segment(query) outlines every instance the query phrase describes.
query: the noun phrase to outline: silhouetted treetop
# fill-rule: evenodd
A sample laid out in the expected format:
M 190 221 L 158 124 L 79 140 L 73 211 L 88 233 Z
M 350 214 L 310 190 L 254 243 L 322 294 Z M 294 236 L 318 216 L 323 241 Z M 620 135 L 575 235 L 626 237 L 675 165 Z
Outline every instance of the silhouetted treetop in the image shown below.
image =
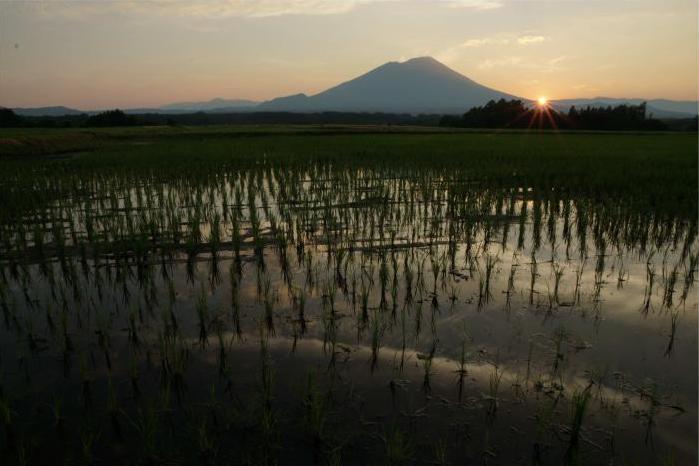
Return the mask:
M 0 127 L 16 127 L 23 126 L 24 123 L 22 118 L 15 113 L 12 109 L 6 108 L 0 108 Z
M 133 126 L 137 124 L 137 120 L 132 116 L 126 114 L 122 111 L 118 109 L 114 109 L 91 116 L 85 121 L 85 126 L 103 127 L 114 126 Z
M 472 108 L 460 117 L 452 116 L 444 116 L 440 122 L 440 126 L 474 128 L 565 129 L 610 130 L 661 130 L 666 128 L 662 122 L 646 116 L 646 106 L 645 102 L 639 105 L 625 105 L 602 107 L 587 107 L 581 110 L 572 105 L 567 114 L 558 111 L 550 106 L 537 106 L 533 107 L 520 100 L 509 100 L 501 99 L 497 101 L 491 100 L 486 105 Z

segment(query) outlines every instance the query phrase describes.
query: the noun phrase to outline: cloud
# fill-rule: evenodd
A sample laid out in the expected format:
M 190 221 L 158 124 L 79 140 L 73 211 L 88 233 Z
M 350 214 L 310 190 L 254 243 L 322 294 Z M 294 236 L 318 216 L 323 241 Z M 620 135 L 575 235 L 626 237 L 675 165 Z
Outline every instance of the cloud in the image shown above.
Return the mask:
M 489 45 L 507 45 L 510 41 L 507 39 L 483 38 L 479 39 L 470 39 L 466 41 L 461 44 L 462 47 L 471 48 L 479 47 Z
M 515 42 L 520 45 L 526 45 L 542 43 L 548 39 L 546 37 L 538 35 L 524 35 L 517 37 L 509 34 L 504 37 L 490 37 L 469 39 L 459 45 L 462 47 L 472 48 L 495 45 L 507 45 Z
M 292 15 L 332 15 L 346 13 L 363 4 L 393 1 L 395 0 L 115 0 L 77 0 L 72 2 L 52 1 L 41 2 L 39 11 L 48 17 L 56 15 L 77 19 L 99 15 L 117 13 L 137 16 L 148 15 L 210 19 L 235 17 L 252 18 L 261 18 Z
M 487 10 L 496 9 L 502 7 L 503 5 L 502 1 L 494 0 L 443 0 L 443 2 L 454 8 L 470 8 L 478 10 Z
M 42 12 L 49 14 L 62 14 L 73 17 L 114 12 L 137 14 L 155 13 L 164 16 L 177 16 L 211 18 L 242 17 L 251 18 L 261 18 L 294 15 L 334 15 L 347 13 L 360 6 L 384 3 L 402 3 L 410 0 L 115 0 L 76 0 L 67 5 L 61 1 L 50 1 L 42 2 Z M 494 0 L 435 0 L 435 3 L 450 7 L 469 8 L 477 10 L 488 10 L 502 6 L 501 2 Z
M 471 49 L 485 47 L 491 47 L 504 46 L 512 44 L 518 44 L 524 46 L 543 42 L 548 39 L 546 37 L 537 35 L 516 35 L 511 33 L 507 33 L 492 37 L 470 38 L 459 44 L 448 47 L 434 54 L 437 59 L 441 61 L 448 62 L 455 60 L 464 53 L 464 49 Z M 522 63 L 521 57 L 506 57 L 498 59 L 490 59 L 483 62 L 479 65 L 479 68 L 486 69 L 503 66 L 511 66 L 518 65 Z
M 330 15 L 346 13 L 360 4 L 369 3 L 369 0 L 346 0 L 342 1 L 332 0 L 209 0 L 189 1 L 169 0 L 156 3 L 170 3 L 175 4 L 176 14 L 183 16 L 226 17 L 234 16 L 258 18 L 291 15 Z
M 527 45 L 540 43 L 545 41 L 547 39 L 543 36 L 537 35 L 526 35 L 519 37 L 517 40 L 518 44 L 523 45 Z
M 524 57 L 518 56 L 508 56 L 494 59 L 488 59 L 482 62 L 478 66 L 479 69 L 490 69 L 500 67 L 512 67 L 535 71 L 541 73 L 551 73 L 565 70 L 565 67 L 561 66 L 561 62 L 567 59 L 565 55 L 542 61 L 525 60 Z

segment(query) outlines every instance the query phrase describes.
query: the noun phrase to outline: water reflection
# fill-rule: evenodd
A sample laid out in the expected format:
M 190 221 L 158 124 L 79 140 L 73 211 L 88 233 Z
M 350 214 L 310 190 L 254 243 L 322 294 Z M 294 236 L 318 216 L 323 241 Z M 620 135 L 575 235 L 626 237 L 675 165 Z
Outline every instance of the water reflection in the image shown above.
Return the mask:
M 403 461 L 562 464 L 606 464 L 617 459 L 649 464 L 696 461 L 697 409 L 697 300 L 693 288 L 699 255 L 696 225 L 681 217 L 629 209 L 622 198 L 598 202 L 550 191 L 482 183 L 459 171 L 335 167 L 327 163 L 291 167 L 262 164 L 254 169 L 226 170 L 201 176 L 93 172 L 90 176 L 29 179 L 33 189 L 50 186 L 53 195 L 5 212 L 1 226 L 0 277 L 3 430 L 7 440 L 6 459 L 34 455 L 36 461 L 81 450 L 86 461 L 109 458 L 154 461 L 360 464 L 379 457 L 394 465 Z M 44 441 L 48 448 L 31 453 L 35 443 Z

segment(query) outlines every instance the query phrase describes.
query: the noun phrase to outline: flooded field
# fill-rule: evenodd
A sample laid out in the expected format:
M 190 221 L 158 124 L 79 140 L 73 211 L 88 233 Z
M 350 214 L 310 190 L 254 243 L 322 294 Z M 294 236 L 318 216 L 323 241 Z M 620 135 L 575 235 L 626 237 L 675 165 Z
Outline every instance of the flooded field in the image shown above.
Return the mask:
M 493 164 L 453 162 L 418 145 L 421 161 L 359 153 L 353 159 L 312 151 L 276 157 L 274 143 L 257 139 L 246 146 L 192 143 L 179 150 L 161 143 L 136 145 L 113 153 L 3 161 L 0 182 L 0 463 L 5 464 L 570 464 L 689 465 L 697 462 L 697 272 L 696 173 L 659 189 L 655 177 L 685 176 L 681 164 L 643 159 L 636 166 L 608 165 L 586 175 L 594 157 L 517 171 L 519 145 L 508 146 L 512 156 L 496 155 Z M 694 153 L 680 149 L 691 169 Z M 559 180 L 550 178 L 554 169 L 566 172 Z M 120 151 L 144 156 L 119 159 Z M 176 150 L 193 154 L 186 163 Z

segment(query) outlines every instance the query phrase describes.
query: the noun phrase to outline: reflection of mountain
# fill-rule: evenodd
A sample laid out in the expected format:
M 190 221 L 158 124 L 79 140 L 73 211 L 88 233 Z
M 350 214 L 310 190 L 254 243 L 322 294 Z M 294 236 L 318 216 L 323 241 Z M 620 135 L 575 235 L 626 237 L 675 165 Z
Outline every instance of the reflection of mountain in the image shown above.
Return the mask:
M 483 86 L 456 72 L 431 57 L 421 57 L 402 62 L 389 62 L 365 74 L 315 95 L 309 96 L 302 94 L 278 98 L 261 104 L 256 108 L 260 110 L 289 111 L 374 111 L 398 113 L 460 113 L 471 107 L 484 104 L 491 99 L 516 98 L 512 95 Z

